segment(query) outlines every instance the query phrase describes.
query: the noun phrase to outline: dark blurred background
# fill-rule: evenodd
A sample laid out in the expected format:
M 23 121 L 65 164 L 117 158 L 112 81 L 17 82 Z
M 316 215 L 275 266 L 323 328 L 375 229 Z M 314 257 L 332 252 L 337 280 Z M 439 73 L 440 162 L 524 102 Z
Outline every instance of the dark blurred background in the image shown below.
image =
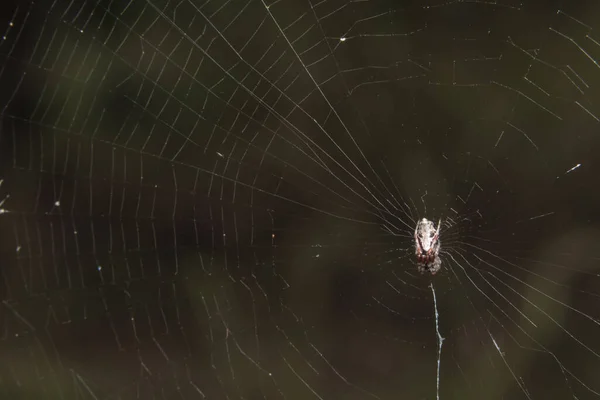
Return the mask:
M 0 21 L 0 397 L 8 399 L 150 399 L 206 398 L 285 399 L 499 399 L 598 398 L 600 361 L 598 166 L 600 57 L 600 7 L 593 2 L 375 1 L 232 0 L 228 1 L 53 1 L 3 3 Z M 417 274 L 412 233 L 418 218 L 442 220 L 442 270 L 435 277 Z M 444 339 L 440 354 L 437 330 Z

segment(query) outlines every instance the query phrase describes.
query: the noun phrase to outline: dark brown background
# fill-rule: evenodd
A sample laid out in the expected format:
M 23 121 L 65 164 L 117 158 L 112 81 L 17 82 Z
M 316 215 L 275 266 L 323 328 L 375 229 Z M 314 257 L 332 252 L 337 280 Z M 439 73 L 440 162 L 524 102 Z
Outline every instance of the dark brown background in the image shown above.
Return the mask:
M 599 396 L 600 344 L 598 258 L 598 171 L 600 55 L 600 11 L 593 2 L 470 2 L 326 1 L 230 2 L 83 1 L 19 1 L 2 7 L 0 30 L 5 37 L 0 47 L 0 201 L 5 198 L 0 216 L 0 391 L 2 398 L 89 399 L 165 398 L 435 399 L 437 358 L 436 321 L 430 282 L 435 286 L 441 336 L 440 399 L 594 398 Z M 434 279 L 416 274 L 410 238 L 416 217 L 444 218 L 442 270 Z

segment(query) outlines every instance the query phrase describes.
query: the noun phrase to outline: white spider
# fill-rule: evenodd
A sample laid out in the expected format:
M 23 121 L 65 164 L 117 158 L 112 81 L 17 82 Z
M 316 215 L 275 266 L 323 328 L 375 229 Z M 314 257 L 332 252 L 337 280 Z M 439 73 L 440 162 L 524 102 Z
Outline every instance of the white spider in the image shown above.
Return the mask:
M 441 244 L 439 237 L 441 220 L 438 222 L 437 229 L 433 222 L 423 218 L 417 224 L 414 235 L 415 241 L 415 254 L 417 257 L 417 266 L 420 273 L 430 272 L 433 276 L 441 269 L 441 262 L 439 255 Z

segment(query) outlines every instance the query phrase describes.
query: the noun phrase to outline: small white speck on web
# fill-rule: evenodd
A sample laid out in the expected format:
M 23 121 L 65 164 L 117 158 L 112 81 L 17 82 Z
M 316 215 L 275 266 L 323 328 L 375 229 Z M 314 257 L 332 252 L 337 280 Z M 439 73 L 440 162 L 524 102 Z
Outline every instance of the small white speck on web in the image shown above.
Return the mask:
M 7 201 L 6 200 L 10 198 L 10 195 L 7 195 L 5 198 L 0 201 L 0 207 L 4 205 L 3 204 Z M 0 181 L 0 185 L 1 187 L 1 183 Z
M 17 246 L 16 248 L 16 252 L 19 253 L 21 249 L 21 246 Z
M 567 171 L 566 170 L 565 175 L 577 169 L 577 168 L 581 167 L 581 165 L 583 164 L 579 163 L 577 164 L 573 167 Z
M 346 41 L 346 38 L 344 37 L 340 37 L 339 41 L 340 40 L 342 42 Z
M 58 207 L 59 205 L 60 207 L 60 201 L 55 201 L 54 205 Z
M 497 343 L 494 337 L 492 335 L 492 340 L 494 345 L 499 353 L 504 354 Z
M 565 172 L 563 175 L 566 175 L 574 171 L 582 166 L 582 165 L 583 164 L 579 163 L 577 164 Z M 557 176 L 556 179 L 559 179 L 560 177 L 561 176 Z

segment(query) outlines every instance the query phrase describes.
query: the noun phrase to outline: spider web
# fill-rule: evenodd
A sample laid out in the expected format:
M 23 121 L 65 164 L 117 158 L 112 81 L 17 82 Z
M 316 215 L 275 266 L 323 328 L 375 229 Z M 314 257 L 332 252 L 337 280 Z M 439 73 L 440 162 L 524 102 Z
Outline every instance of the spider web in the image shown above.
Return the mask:
M 600 115 L 596 90 L 600 83 L 598 7 L 583 4 L 465 1 L 446 2 L 241 0 L 217 1 L 53 1 L 19 2 L 2 13 L 0 170 L 1 334 L 0 390 L 6 398 L 114 399 L 189 398 L 385 399 L 390 398 L 599 398 L 600 335 L 597 167 L 595 163 Z M 418 219 L 441 220 L 442 269 L 435 277 L 419 274 L 415 263 L 413 233 Z

